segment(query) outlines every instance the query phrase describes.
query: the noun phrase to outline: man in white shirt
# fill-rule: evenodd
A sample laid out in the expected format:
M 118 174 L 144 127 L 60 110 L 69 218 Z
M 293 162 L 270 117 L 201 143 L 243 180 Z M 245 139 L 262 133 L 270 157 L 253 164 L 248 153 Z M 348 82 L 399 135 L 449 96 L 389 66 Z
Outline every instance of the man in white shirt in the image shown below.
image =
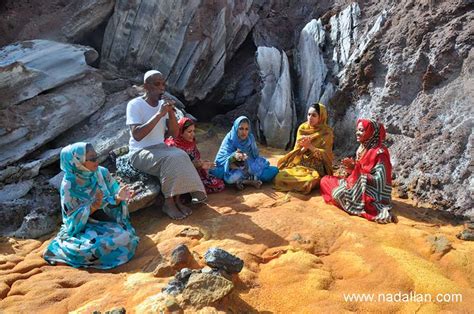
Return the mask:
M 189 193 L 200 201 L 206 198 L 205 189 L 195 168 L 187 154 L 179 148 L 169 147 L 164 143 L 164 139 L 167 120 L 169 131 L 173 137 L 177 137 L 179 130 L 174 109 L 174 100 L 163 97 L 166 87 L 165 77 L 158 71 L 152 70 L 145 73 L 144 78 L 144 86 L 146 94 L 131 100 L 127 106 L 127 115 L 126 124 L 130 126 L 130 135 L 129 147 L 132 154 L 130 162 L 133 167 L 145 173 L 156 176 L 160 179 L 162 191 L 165 197 L 165 202 L 162 209 L 171 219 L 182 219 L 191 214 L 192 210 L 183 203 L 182 195 Z

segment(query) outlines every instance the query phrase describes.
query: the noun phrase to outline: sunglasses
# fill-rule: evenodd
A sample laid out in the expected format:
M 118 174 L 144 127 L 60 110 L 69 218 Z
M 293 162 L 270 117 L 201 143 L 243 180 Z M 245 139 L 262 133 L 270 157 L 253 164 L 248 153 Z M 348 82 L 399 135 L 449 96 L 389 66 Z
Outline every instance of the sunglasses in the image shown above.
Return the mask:
M 93 157 L 86 159 L 86 161 L 95 162 L 99 161 L 98 160 L 98 156 L 94 156 L 96 157 Z

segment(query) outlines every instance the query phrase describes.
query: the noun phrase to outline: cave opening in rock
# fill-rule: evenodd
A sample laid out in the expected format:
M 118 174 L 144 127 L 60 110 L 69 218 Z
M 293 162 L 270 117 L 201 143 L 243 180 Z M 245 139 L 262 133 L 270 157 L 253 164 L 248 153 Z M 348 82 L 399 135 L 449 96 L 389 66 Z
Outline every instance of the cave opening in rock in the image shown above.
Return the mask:
M 244 107 L 248 110 L 254 110 L 256 114 L 258 104 L 251 102 L 252 98 L 257 92 L 258 76 L 255 58 L 256 47 L 253 43 L 251 33 L 249 35 L 234 55 L 232 59 L 226 64 L 224 75 L 219 83 L 205 99 L 197 101 L 187 106 L 186 110 L 201 121 L 209 122 L 215 118 L 219 121 L 223 118 L 221 116 L 233 110 Z

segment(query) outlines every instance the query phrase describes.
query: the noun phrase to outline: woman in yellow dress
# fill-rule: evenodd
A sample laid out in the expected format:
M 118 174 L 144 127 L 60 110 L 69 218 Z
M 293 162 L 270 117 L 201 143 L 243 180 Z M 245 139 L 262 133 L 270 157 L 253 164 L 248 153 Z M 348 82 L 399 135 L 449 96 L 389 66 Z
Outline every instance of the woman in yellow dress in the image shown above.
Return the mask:
M 296 191 L 305 194 L 310 193 L 312 189 L 318 186 L 321 178 L 325 175 L 332 175 L 332 166 L 333 156 L 332 149 L 334 136 L 333 131 L 327 124 L 327 111 L 325 106 L 321 104 L 313 104 L 308 110 L 307 121 L 301 124 L 297 132 L 296 143 L 294 149 L 283 157 L 278 162 L 278 167 L 280 171 L 275 179 L 275 189 L 282 191 Z

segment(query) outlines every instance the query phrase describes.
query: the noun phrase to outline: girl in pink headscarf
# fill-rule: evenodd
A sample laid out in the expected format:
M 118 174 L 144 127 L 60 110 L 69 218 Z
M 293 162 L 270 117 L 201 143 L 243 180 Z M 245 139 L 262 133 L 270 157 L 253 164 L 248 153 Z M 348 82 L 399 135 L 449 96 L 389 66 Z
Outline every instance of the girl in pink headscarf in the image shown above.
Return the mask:
M 164 141 L 169 146 L 174 146 L 180 148 L 186 152 L 195 166 L 203 183 L 207 193 L 214 193 L 222 191 L 225 188 L 224 181 L 208 173 L 209 169 L 214 167 L 214 163 L 209 161 L 201 160 L 201 156 L 196 144 L 195 135 L 195 123 L 190 119 L 185 117 L 178 120 L 179 132 L 178 137 L 174 138 L 171 137 Z
M 326 176 L 322 178 L 320 185 L 321 194 L 326 202 L 337 206 L 350 214 L 363 217 L 371 221 L 375 221 L 379 223 L 388 223 L 396 219 L 391 212 L 391 179 L 392 167 L 388 150 L 383 144 L 386 134 L 384 126 L 376 121 L 368 119 L 358 119 L 357 124 L 356 137 L 360 145 L 356 154 L 356 160 L 349 158 L 342 159 L 342 165 L 348 174 L 346 178 L 331 176 Z

